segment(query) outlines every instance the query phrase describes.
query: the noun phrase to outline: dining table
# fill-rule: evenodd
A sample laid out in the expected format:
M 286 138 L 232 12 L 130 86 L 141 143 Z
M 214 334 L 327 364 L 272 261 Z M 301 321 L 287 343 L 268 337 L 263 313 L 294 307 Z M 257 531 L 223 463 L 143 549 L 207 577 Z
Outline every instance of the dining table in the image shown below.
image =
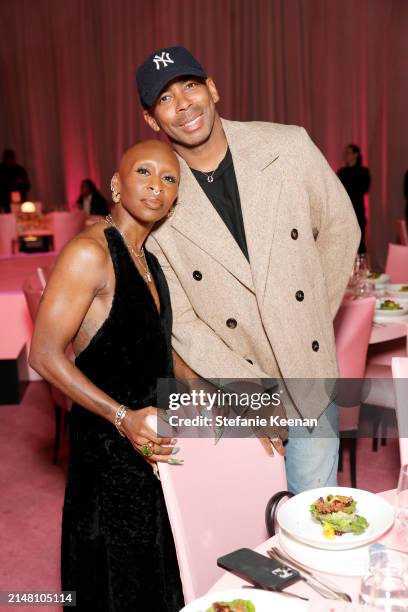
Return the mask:
M 374 315 L 371 331 L 368 344 L 367 363 L 391 367 L 392 357 L 403 357 L 408 355 L 408 313 L 401 316 L 396 313 L 391 316 L 387 313 L 383 313 L 376 309 Z M 406 302 L 406 295 L 398 297 L 387 292 L 388 283 L 375 291 L 375 294 L 378 300 L 387 299 L 402 299 Z M 356 299 L 349 287 L 345 293 L 344 299 Z M 368 294 L 367 297 L 371 296 L 373 294 Z
M 342 573 L 336 574 L 313 570 L 304 565 L 304 567 L 339 591 L 347 593 L 352 598 L 352 603 L 324 598 L 302 580 L 286 588 L 286 592 L 295 594 L 308 599 L 308 609 L 313 612 L 317 611 L 334 612 L 357 610 L 361 609 L 365 611 L 366 607 L 362 608 L 358 603 L 361 580 L 362 576 L 352 576 Z M 408 541 L 401 536 L 401 527 L 394 525 L 377 541 L 388 547 L 408 555 Z M 209 593 L 251 586 L 247 582 L 226 571 L 217 582 L 210 588 Z M 279 533 L 265 541 L 255 548 L 256 552 L 266 555 L 268 550 L 272 547 L 277 547 L 287 555 L 280 541 Z M 396 489 L 377 494 L 394 506 Z M 314 548 L 315 554 L 319 556 L 320 549 Z M 285 603 L 282 596 L 282 610 L 285 610 Z M 248 590 L 248 599 L 250 599 L 250 590 Z

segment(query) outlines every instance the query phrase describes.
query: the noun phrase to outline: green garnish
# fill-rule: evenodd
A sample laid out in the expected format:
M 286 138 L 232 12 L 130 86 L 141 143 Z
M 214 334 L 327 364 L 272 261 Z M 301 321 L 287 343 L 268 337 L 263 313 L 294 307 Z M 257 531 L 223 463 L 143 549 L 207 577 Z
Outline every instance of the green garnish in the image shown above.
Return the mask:
M 254 604 L 249 600 L 236 599 L 230 602 L 221 601 L 219 602 L 215 602 L 208 608 L 206 612 L 256 612 Z

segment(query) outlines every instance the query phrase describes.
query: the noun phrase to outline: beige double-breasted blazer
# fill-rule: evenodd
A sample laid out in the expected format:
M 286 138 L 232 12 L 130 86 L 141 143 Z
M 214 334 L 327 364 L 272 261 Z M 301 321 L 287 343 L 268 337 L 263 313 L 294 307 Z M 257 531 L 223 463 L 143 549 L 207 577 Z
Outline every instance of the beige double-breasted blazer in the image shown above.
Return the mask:
M 338 375 L 332 322 L 343 296 L 360 239 L 360 232 L 350 200 L 341 183 L 303 128 L 262 122 L 245 123 L 222 120 L 233 160 L 239 190 L 250 264 L 184 161 L 180 158 L 181 178 L 178 200 L 174 215 L 152 232 L 147 246 L 158 258 L 169 284 L 173 313 L 173 347 L 190 367 L 204 378 L 270 378 L 280 374 L 286 379 L 334 378 Z M 294 400 L 300 412 L 309 416 L 319 415 L 328 404 L 316 399 L 303 411 L 300 397 Z

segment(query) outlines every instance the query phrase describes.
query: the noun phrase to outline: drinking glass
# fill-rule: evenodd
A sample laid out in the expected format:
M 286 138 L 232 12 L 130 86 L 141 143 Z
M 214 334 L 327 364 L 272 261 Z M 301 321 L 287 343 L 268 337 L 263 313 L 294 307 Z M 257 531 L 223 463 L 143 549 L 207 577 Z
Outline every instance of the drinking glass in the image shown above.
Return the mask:
M 401 534 L 408 542 L 408 464 L 401 466 L 396 496 L 396 500 L 395 504 L 396 508 L 396 512 L 395 516 L 397 525 L 401 528 Z
M 378 544 L 370 545 L 369 552 L 370 557 L 369 568 L 369 573 L 362 579 L 359 598 L 359 603 L 365 606 L 370 606 L 375 610 L 380 610 L 386 612 L 400 612 L 408 610 L 408 562 L 407 555 L 388 549 L 384 545 Z
M 357 254 L 359 276 L 362 277 L 366 277 L 369 272 L 369 259 L 367 254 L 363 253 L 358 255 Z
M 364 277 L 360 277 L 359 280 L 354 289 L 354 293 L 356 298 L 364 298 L 375 295 L 375 291 L 376 291 L 374 282 Z

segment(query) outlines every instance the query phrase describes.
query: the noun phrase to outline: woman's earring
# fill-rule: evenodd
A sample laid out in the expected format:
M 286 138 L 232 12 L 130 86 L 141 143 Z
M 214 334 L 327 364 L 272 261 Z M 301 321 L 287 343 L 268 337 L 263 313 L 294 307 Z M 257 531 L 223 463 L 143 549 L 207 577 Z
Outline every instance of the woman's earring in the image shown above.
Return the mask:
M 111 181 L 111 186 L 110 184 L 112 195 L 112 201 L 116 204 L 118 204 L 120 201 L 120 193 L 117 189 L 116 181 L 114 180 L 115 178 L 114 176 Z
M 170 209 L 166 216 L 168 218 L 172 216 L 173 216 L 173 215 L 175 211 L 175 205 L 173 205 Z

